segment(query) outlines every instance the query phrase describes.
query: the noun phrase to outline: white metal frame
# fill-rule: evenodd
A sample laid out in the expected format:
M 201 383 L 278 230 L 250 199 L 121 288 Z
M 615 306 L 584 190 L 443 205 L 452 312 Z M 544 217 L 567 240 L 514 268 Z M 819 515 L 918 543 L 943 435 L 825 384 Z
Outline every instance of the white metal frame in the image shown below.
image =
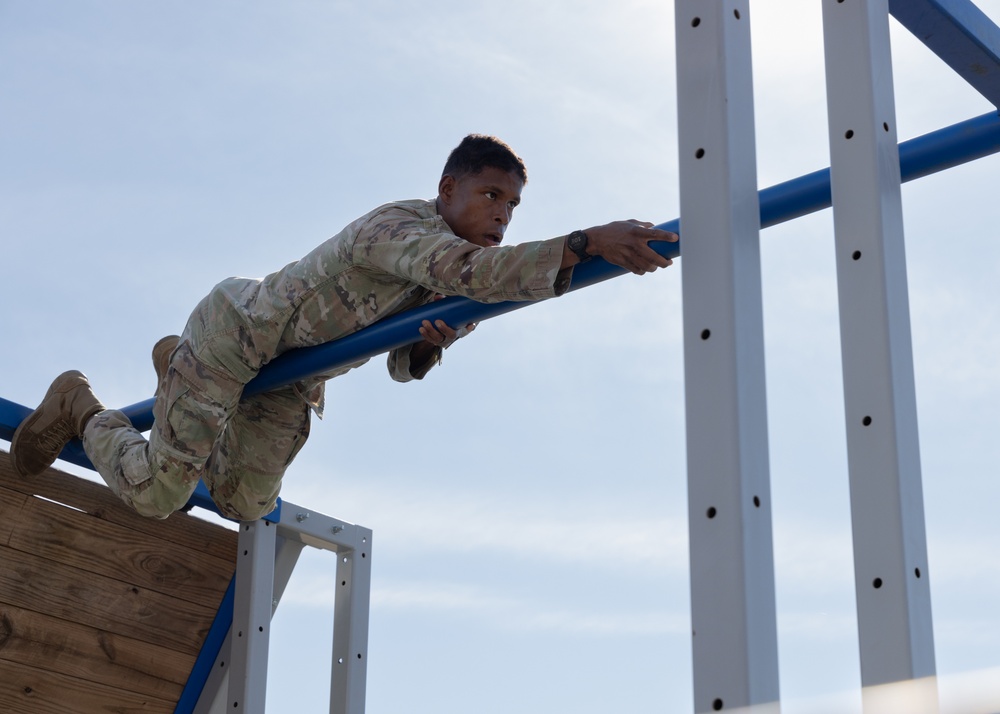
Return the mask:
M 703 712 L 751 706 L 776 707 L 779 697 L 777 643 L 766 404 L 759 237 L 760 223 L 756 170 L 749 8 L 749 0 L 677 0 L 675 7 L 679 127 L 681 231 L 684 238 L 682 265 L 694 691 L 695 711 Z
M 862 682 L 864 687 L 934 676 L 935 666 L 910 326 L 887 0 L 823 0 L 823 16 L 833 200 L 856 587 Z M 923 697 L 924 712 L 937 711 L 937 696 Z
M 281 518 L 276 524 L 264 520 L 241 524 L 235 590 L 233 624 L 194 710 L 195 714 L 221 714 L 225 713 L 264 714 L 265 708 L 270 620 L 278 605 L 303 547 L 309 546 L 333 552 L 337 558 L 337 589 L 334 601 L 333 661 L 331 675 L 330 714 L 363 714 L 365 708 L 371 565 L 372 530 L 304 509 L 286 501 L 282 503 Z

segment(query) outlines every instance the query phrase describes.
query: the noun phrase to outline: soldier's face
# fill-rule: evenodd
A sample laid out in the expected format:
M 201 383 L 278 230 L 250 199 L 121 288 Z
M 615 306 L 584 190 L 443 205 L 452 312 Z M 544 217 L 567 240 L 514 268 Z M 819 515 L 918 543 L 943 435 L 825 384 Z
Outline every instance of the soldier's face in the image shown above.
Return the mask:
M 446 174 L 439 183 L 438 211 L 456 235 L 470 242 L 483 247 L 493 247 L 500 244 L 515 208 L 520 202 L 523 183 L 516 174 L 499 169 L 490 167 L 477 174 L 458 179 Z

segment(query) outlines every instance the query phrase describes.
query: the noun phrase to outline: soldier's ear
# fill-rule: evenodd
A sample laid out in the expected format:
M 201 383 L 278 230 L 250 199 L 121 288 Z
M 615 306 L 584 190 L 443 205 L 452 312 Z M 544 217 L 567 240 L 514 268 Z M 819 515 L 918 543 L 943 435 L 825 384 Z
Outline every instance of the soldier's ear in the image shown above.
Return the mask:
M 444 174 L 439 183 L 439 197 L 444 203 L 449 204 L 456 188 L 456 180 L 451 174 Z

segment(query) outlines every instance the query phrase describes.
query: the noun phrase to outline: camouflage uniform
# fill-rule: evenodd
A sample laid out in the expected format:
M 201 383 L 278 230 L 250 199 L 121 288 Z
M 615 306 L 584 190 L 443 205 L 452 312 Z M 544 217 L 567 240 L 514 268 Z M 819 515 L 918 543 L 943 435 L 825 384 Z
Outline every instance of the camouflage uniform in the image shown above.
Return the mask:
M 388 316 L 431 301 L 436 294 L 460 295 L 482 302 L 544 299 L 562 294 L 568 286 L 572 269 L 560 271 L 564 238 L 484 249 L 454 235 L 431 201 L 416 200 L 387 204 L 360 218 L 300 260 L 262 279 L 230 278 L 217 285 L 192 313 L 155 399 L 153 426 L 148 443 L 122 413 L 108 409 L 89 421 L 83 436 L 85 451 L 112 490 L 143 515 L 164 518 L 186 503 L 201 478 L 223 514 L 241 520 L 253 520 L 273 510 L 285 470 L 309 435 L 310 407 L 322 416 L 325 381 L 365 362 L 257 396 L 242 398 L 242 389 L 268 361 L 288 350 L 337 340 Z M 389 373 L 398 381 L 422 378 L 440 358 L 440 354 L 411 374 L 409 346 L 389 353 Z

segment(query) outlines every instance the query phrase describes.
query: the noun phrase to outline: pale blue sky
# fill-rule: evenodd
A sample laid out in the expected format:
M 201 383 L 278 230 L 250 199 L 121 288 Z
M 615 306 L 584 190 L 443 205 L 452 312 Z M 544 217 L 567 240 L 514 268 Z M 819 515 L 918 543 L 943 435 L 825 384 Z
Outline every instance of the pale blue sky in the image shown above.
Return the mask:
M 299 257 L 357 216 L 388 200 L 433 196 L 446 153 L 468 132 L 498 133 L 526 159 L 531 179 L 507 237 L 517 243 L 625 217 L 663 222 L 678 216 L 672 4 L 644 1 L 477 4 L 453 1 L 135 3 L 118 0 L 0 2 L 0 226 L 6 270 L 0 288 L 6 346 L 0 359 L 0 396 L 33 406 L 55 373 L 82 368 L 105 403 L 119 407 L 150 397 L 154 379 L 148 352 L 157 338 L 180 329 L 193 305 L 216 281 L 229 275 L 261 276 Z M 641 278 L 629 276 L 485 323 L 420 384 L 393 384 L 378 359 L 330 385 L 328 412 L 285 480 L 285 499 L 374 529 L 374 575 L 368 685 L 369 714 L 680 712 L 692 710 L 679 266 Z M 997 157 L 908 184 L 903 193 L 938 669 L 945 703 L 957 696 L 956 675 L 999 667 L 1000 536 L 997 426 L 1000 422 Z M 839 696 L 836 712 L 857 708 L 858 665 L 831 214 L 826 211 L 762 233 L 781 686 L 787 712 L 817 712 L 816 696 Z M 759 182 L 762 188 L 829 165 L 819 2 L 752 2 Z M 321 555 L 302 560 L 275 621 L 268 711 L 326 712 L 333 561 Z M 893 40 L 899 136 L 905 139 L 990 111 L 992 107 L 895 23 Z M 983 11 L 1000 19 L 1000 0 L 982 0 Z

